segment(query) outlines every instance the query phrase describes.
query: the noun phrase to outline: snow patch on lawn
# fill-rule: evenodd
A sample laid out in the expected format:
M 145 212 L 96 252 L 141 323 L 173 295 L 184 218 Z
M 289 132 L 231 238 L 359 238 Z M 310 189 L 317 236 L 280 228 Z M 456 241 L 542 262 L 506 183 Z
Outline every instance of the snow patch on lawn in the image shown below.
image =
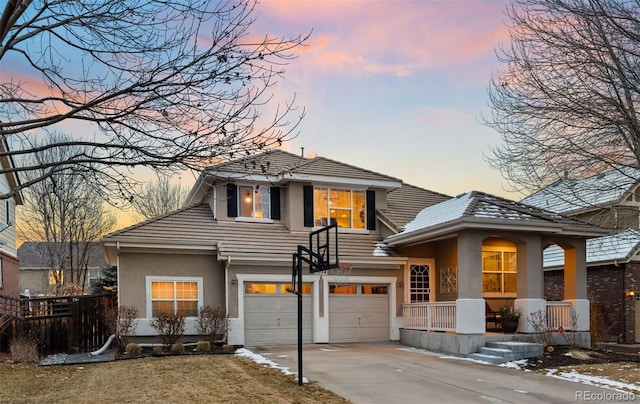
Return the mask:
M 593 386 L 609 388 L 620 391 L 630 391 L 640 393 L 640 386 L 634 384 L 611 380 L 605 377 L 597 376 L 592 376 L 579 373 L 574 370 L 568 371 L 563 371 L 559 372 L 558 369 L 547 369 L 546 376 L 567 380 Z
M 235 351 L 235 355 L 239 357 L 247 358 L 259 364 L 262 364 L 272 368 L 277 369 L 281 371 L 287 375 L 295 375 L 297 381 L 297 372 L 290 371 L 290 368 L 282 366 L 271 360 L 259 354 L 257 354 L 245 348 L 241 348 Z M 308 379 L 303 376 L 302 381 L 304 383 L 308 383 Z

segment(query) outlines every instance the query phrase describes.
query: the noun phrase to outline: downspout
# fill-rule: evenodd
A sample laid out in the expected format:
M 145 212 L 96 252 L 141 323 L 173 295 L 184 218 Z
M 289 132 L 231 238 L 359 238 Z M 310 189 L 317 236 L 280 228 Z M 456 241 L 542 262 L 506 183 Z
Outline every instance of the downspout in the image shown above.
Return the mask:
M 231 265 L 231 256 L 227 256 L 227 259 L 225 265 L 225 309 L 227 313 L 227 317 L 228 316 L 229 310 L 229 269 Z
M 118 292 L 122 289 L 120 289 L 120 282 L 121 278 L 120 273 L 120 262 L 119 264 L 120 256 L 120 243 L 118 240 L 116 243 L 117 256 L 116 257 L 117 278 L 117 288 L 118 294 L 117 292 L 118 302 L 118 307 L 120 307 L 121 303 L 121 293 Z

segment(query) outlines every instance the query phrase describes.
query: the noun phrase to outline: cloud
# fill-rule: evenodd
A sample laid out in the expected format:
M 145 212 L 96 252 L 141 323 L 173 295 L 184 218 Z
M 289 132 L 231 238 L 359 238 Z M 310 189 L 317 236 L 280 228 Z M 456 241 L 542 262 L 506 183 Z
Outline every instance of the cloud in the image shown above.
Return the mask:
M 507 39 L 507 30 L 502 21 L 504 2 L 461 1 L 321 1 L 294 2 L 286 0 L 266 0 L 257 6 L 258 25 L 263 29 L 272 28 L 294 30 L 301 34 L 313 29 L 311 40 L 302 60 L 306 66 L 317 71 L 349 73 L 353 75 L 370 74 L 389 74 L 404 78 L 419 69 L 440 68 L 466 63 L 491 54 L 499 42 Z

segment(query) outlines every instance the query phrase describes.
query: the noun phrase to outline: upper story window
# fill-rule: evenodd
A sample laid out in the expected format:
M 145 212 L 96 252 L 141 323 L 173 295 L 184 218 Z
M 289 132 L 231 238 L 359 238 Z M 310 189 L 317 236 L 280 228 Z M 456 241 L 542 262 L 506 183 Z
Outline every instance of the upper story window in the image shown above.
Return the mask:
M 365 191 L 324 188 L 314 188 L 314 224 L 316 227 L 325 226 L 335 223 L 341 228 L 366 229 L 366 195 Z
M 226 185 L 227 191 L 227 216 L 236 218 L 241 217 L 243 218 L 281 220 L 280 207 L 280 188 L 257 184 L 248 184 L 238 185 L 230 183 Z
M 372 190 L 355 190 L 324 187 L 315 187 L 311 185 L 303 185 L 303 222 L 305 227 L 321 227 L 335 223 L 341 228 L 351 229 L 376 230 L 376 192 Z
M 256 186 L 238 186 L 239 194 L 239 204 L 240 212 L 239 216 L 244 217 L 270 219 L 270 188 L 268 187 L 256 185 Z
M 482 254 L 483 286 L 483 292 L 490 294 L 511 294 L 516 293 L 517 261 L 517 256 L 516 249 L 512 247 L 483 247 Z

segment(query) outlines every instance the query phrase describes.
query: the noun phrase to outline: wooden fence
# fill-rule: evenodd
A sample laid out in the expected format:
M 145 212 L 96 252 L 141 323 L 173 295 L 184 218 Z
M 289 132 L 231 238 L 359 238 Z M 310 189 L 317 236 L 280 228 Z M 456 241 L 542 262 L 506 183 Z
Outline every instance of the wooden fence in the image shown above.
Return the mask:
M 33 298 L 14 298 L 0 295 L 0 349 L 6 352 L 12 339 L 21 336 L 35 338 L 38 342 L 39 351 L 41 355 L 60 353 L 90 352 L 96 350 L 104 344 L 110 335 L 110 330 L 107 323 L 108 311 L 116 307 L 117 303 L 114 294 L 102 294 L 98 295 Z

